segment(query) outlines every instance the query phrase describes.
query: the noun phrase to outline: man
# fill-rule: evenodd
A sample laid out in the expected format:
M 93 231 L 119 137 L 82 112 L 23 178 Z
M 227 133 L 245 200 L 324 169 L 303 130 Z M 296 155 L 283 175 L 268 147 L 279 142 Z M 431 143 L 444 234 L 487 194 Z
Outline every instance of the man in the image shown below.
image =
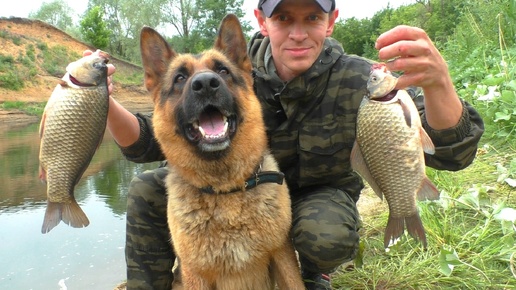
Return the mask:
M 331 289 L 329 274 L 356 256 L 359 240 L 360 219 L 356 206 L 363 184 L 360 178 L 352 171 L 349 159 L 355 137 L 356 113 L 365 91 L 365 85 L 370 71 L 371 61 L 355 56 L 346 55 L 338 42 L 330 38 L 339 11 L 335 6 L 335 0 L 260 0 L 254 12 L 261 30 L 249 43 L 249 52 L 254 68 L 255 90 L 263 106 L 271 150 L 285 175 L 292 197 L 293 222 L 291 235 L 301 263 L 302 273 L 307 289 Z M 457 96 L 444 60 L 424 31 L 415 27 L 399 26 L 381 35 L 376 43 L 380 59 L 387 61 L 388 70 L 404 72 L 398 82 L 398 88 L 420 87 L 425 97 L 415 89 L 409 90 L 420 111 L 423 125 L 436 146 L 436 155 L 426 157 L 427 165 L 440 169 L 459 170 L 469 165 L 475 157 L 478 142 L 483 132 L 483 123 L 477 112 Z M 128 196 L 126 253 L 128 289 L 169 289 L 173 278 L 170 272 L 175 259 L 169 239 L 166 217 L 166 199 L 163 179 L 167 172 L 166 166 L 138 175 L 131 183 Z M 164 159 L 154 138 L 149 117 L 140 114 L 132 115 L 111 98 L 108 127 L 127 159 L 137 162 L 150 162 Z

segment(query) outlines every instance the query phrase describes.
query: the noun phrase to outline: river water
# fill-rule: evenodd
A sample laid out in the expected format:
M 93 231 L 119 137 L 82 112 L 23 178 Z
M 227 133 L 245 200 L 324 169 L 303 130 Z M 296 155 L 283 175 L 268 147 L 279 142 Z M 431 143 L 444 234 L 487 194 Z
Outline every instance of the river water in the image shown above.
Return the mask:
M 154 168 L 158 164 L 136 164 L 125 160 L 109 134 L 105 135 L 103 142 L 75 190 L 75 198 L 90 220 L 90 225 L 85 228 L 72 228 L 62 222 L 47 234 L 42 234 L 41 230 L 46 204 L 46 188 L 38 178 L 38 159 L 39 147 L 38 124 L 33 124 L 22 128 L 10 129 L 0 129 L 0 289 L 40 289 L 44 290 L 59 289 L 112 289 L 126 278 L 124 250 L 125 236 L 125 219 L 127 186 L 134 175 L 147 169 Z

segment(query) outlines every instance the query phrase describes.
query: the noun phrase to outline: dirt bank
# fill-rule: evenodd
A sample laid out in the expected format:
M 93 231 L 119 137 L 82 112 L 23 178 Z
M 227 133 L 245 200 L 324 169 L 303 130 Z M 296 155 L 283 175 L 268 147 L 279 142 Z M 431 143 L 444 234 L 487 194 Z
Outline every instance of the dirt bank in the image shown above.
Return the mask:
M 16 17 L 6 18 L 0 18 L 0 56 L 13 58 L 18 64 L 20 57 L 25 56 L 28 50 L 33 51 L 36 56 L 41 53 L 40 46 L 44 44 L 49 47 L 60 46 L 81 55 L 84 50 L 94 50 L 94 48 L 72 37 L 66 33 L 42 21 Z M 24 82 L 24 87 L 18 91 L 8 90 L 0 87 L 0 103 L 7 101 L 14 101 L 43 103 L 47 101 L 60 78 L 48 74 L 41 66 L 41 61 L 35 60 L 33 69 L 37 72 L 33 79 Z M 131 111 L 151 111 L 151 100 L 143 86 L 123 86 L 116 81 L 116 72 L 112 83 L 116 86 L 112 96 Z M 39 117 L 29 116 L 18 110 L 6 110 L 0 109 L 0 127 L 23 126 L 29 123 L 39 122 Z M 143 71 L 141 67 L 135 65 L 116 58 L 112 56 L 110 63 L 114 64 L 118 72 L 129 72 L 133 74 L 140 73 L 143 77 Z

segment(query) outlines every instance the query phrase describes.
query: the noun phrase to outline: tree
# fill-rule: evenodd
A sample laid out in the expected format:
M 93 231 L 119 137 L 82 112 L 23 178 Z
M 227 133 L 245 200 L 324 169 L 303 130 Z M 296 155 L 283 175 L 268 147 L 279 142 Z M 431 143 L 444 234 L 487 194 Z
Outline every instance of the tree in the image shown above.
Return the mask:
M 73 23 L 71 15 L 73 10 L 62 0 L 55 0 L 48 3 L 44 2 L 40 8 L 34 13 L 29 13 L 29 18 L 38 19 L 54 26 L 62 30 L 65 30 L 71 27 Z
M 199 35 L 199 42 L 197 42 L 195 47 L 197 51 L 205 49 L 212 46 L 217 34 L 220 22 L 229 13 L 235 14 L 239 19 L 243 19 L 244 13 L 241 8 L 243 4 L 243 0 L 196 0 L 197 4 L 198 12 L 195 17 L 197 23 L 194 29 L 195 33 Z M 245 21 L 241 21 L 241 23 L 244 34 L 246 34 L 252 29 L 249 23 Z
M 196 42 L 197 44 L 198 35 L 192 35 L 192 30 L 195 26 L 197 22 L 198 9 L 196 4 L 196 0 L 180 0 L 176 1 L 169 1 L 168 5 L 166 5 L 164 12 L 164 23 L 161 25 L 165 28 L 172 28 L 166 30 L 172 30 L 172 37 L 171 39 L 172 45 L 177 52 L 192 52 Z
M 374 42 L 370 38 L 372 31 L 371 27 L 372 27 L 370 19 L 358 19 L 353 17 L 340 21 L 336 22 L 333 34 L 333 37 L 342 43 L 342 45 L 346 53 L 350 54 L 354 54 L 363 56 L 365 52 L 365 48 L 368 46 L 373 46 Z
M 136 62 L 140 62 L 139 41 L 139 34 L 143 25 L 146 25 L 155 28 L 159 26 L 163 22 L 164 18 L 162 11 L 164 11 L 164 7 L 170 0 L 89 0 L 88 5 L 90 9 L 95 6 L 99 6 L 103 12 L 104 18 L 107 28 L 111 33 L 109 44 L 109 51 L 117 55 L 130 61 Z
M 100 7 L 96 6 L 87 11 L 84 16 L 80 23 L 80 30 L 84 40 L 90 43 L 97 48 L 103 50 L 108 47 L 110 35 L 110 32 L 107 28 L 106 24 L 103 19 L 103 13 Z

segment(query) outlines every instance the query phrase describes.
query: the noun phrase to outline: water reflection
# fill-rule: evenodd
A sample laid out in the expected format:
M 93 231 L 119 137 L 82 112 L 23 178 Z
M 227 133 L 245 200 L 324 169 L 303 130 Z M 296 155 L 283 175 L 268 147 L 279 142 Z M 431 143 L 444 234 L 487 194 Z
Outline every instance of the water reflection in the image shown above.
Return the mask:
M 59 282 L 71 289 L 112 289 L 119 282 L 125 279 L 124 243 L 125 239 L 125 215 L 127 186 L 134 175 L 147 169 L 156 167 L 158 164 L 135 164 L 124 160 L 108 133 L 80 182 L 75 189 L 75 197 L 90 220 L 90 225 L 82 229 L 75 229 L 61 223 L 49 233 L 41 235 L 41 226 L 46 205 L 46 187 L 40 181 L 38 177 L 39 164 L 38 159 L 39 148 L 38 123 L 21 129 L 0 131 L 0 242 L 1 246 L 0 255 L 0 289 L 60 289 Z

